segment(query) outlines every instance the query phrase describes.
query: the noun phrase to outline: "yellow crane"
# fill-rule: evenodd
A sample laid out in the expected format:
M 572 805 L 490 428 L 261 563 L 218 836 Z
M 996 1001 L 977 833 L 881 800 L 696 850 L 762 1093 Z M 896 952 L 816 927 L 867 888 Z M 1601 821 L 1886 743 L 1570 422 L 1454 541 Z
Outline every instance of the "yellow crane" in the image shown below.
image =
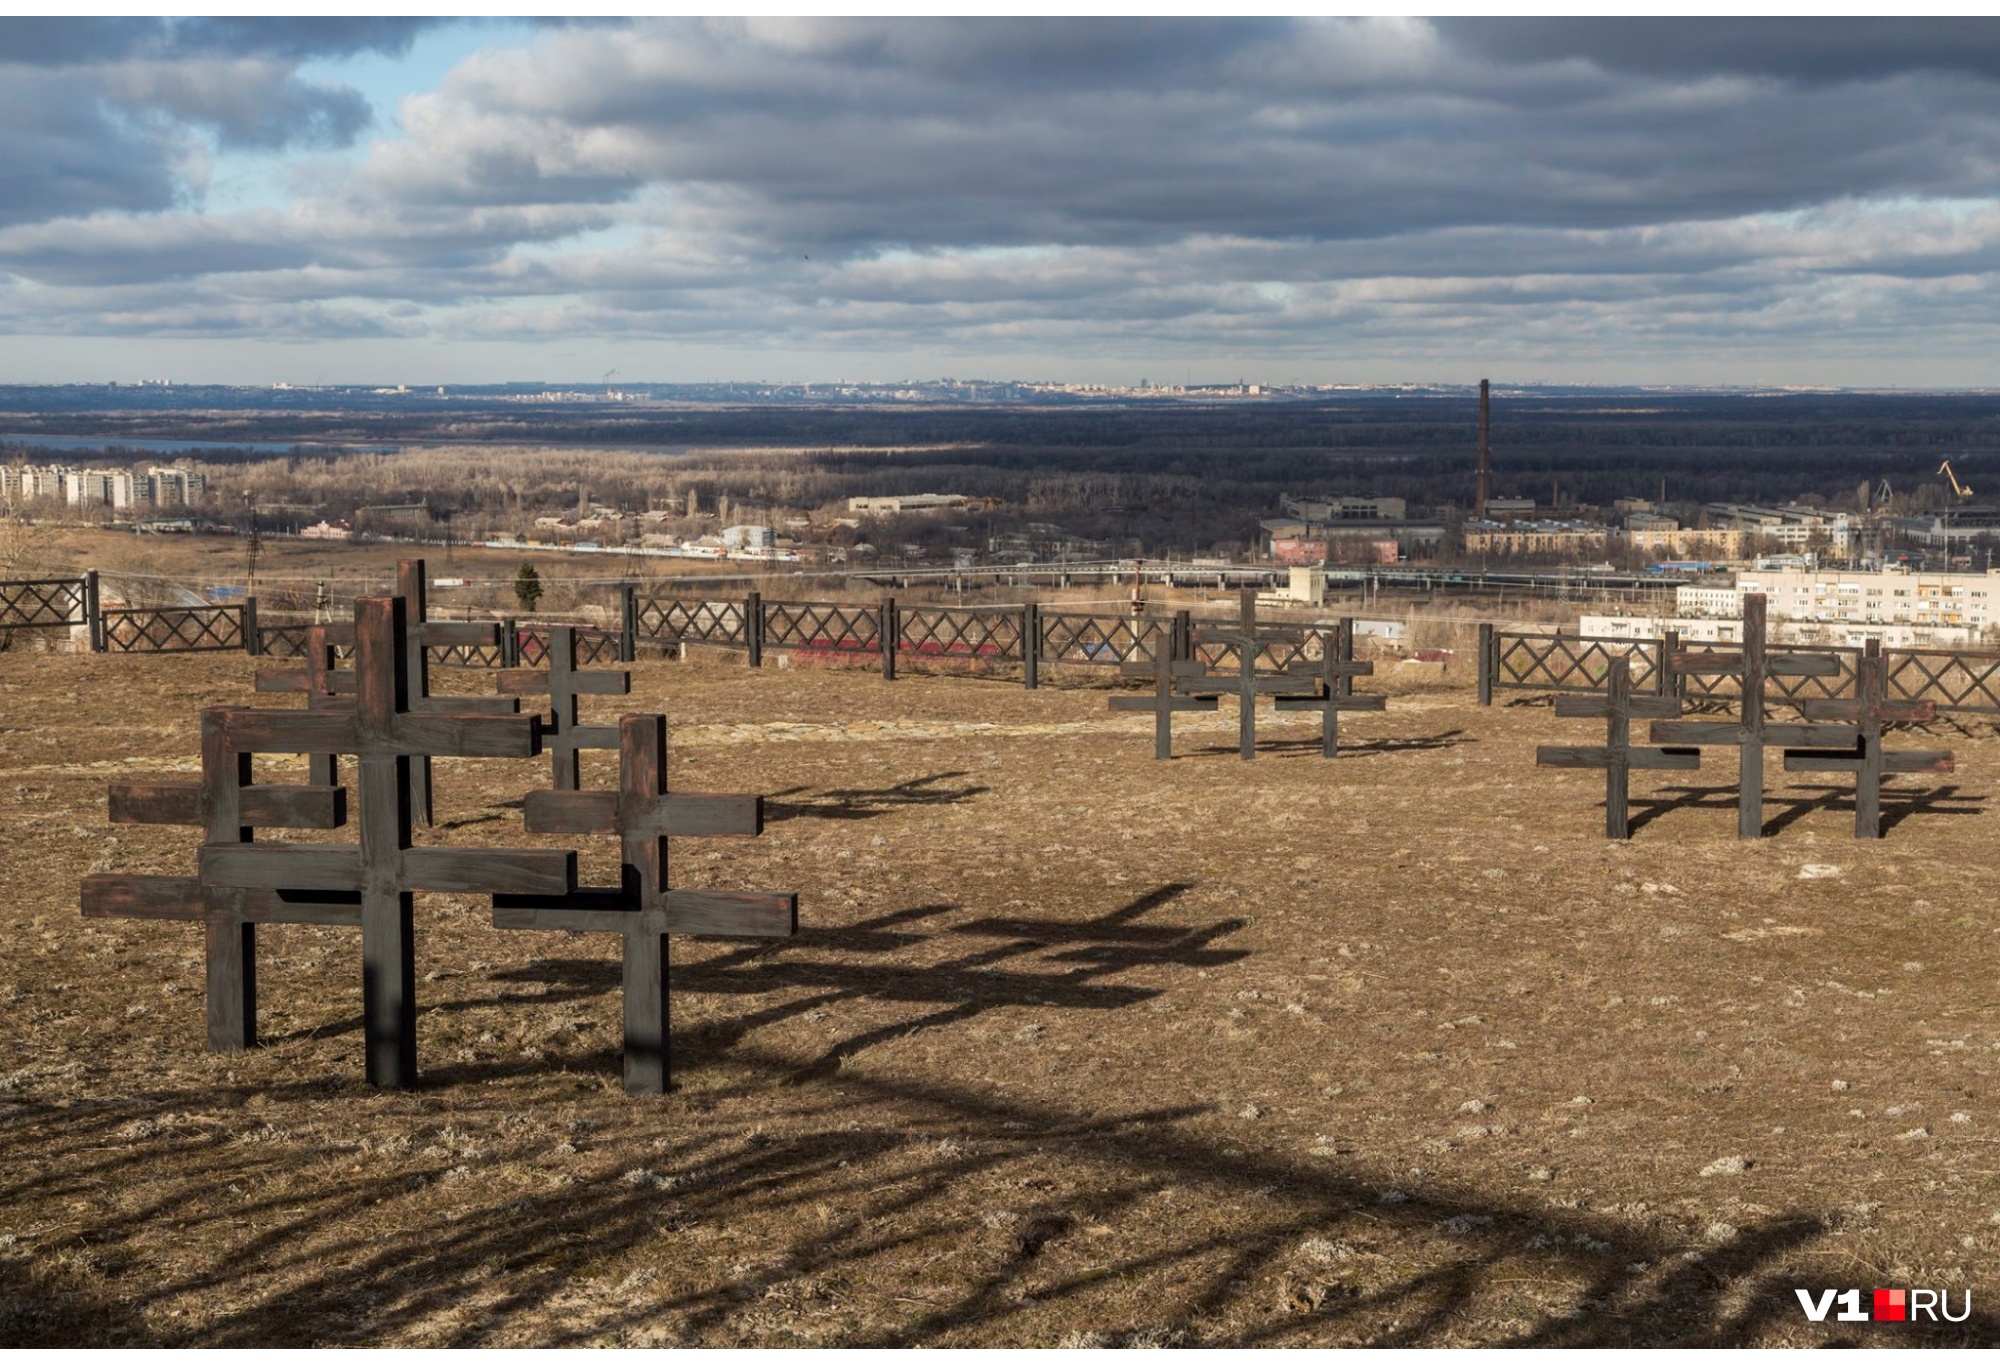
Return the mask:
M 1937 472 L 1944 474 L 1948 478 L 1954 494 L 1961 501 L 1968 499 L 1973 495 L 1973 489 L 1959 482 L 1948 459 L 1942 462 Z

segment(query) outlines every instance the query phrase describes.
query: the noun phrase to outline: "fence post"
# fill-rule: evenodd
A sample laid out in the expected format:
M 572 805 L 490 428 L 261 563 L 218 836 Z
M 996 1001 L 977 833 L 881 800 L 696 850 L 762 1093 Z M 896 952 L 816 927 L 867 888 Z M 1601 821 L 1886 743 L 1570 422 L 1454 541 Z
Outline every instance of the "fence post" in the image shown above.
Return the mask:
M 761 593 L 753 590 L 747 596 L 743 605 L 743 621 L 748 667 L 761 668 L 764 642 L 764 622 Z
M 885 681 L 894 681 L 896 677 L 897 654 L 900 644 L 900 631 L 895 598 L 883 598 L 879 608 L 878 637 L 882 653 L 882 676 Z
M 505 618 L 502 622 L 502 636 L 500 644 L 500 659 L 502 667 L 512 668 L 520 666 L 520 646 L 518 626 L 514 618 Z
M 1184 661 L 1193 657 L 1192 635 L 1193 631 L 1191 611 L 1185 609 L 1176 610 L 1173 622 L 1170 648 L 1172 661 Z
M 253 596 L 246 596 L 240 612 L 240 631 L 246 653 L 257 657 L 263 653 L 258 618 L 257 599 Z
M 1038 689 L 1041 646 L 1041 629 L 1039 609 L 1037 604 L 1031 602 L 1023 605 L 1020 626 L 1020 639 L 1025 689 L 1032 690 Z
M 1677 694 L 1676 680 L 1671 662 L 1673 655 L 1679 652 L 1681 647 L 1679 633 L 1674 630 L 1668 630 L 1661 641 L 1655 681 L 1657 696 L 1668 696 Z
M 83 605 L 90 652 L 106 653 L 107 643 L 101 605 L 101 596 L 98 570 L 91 569 L 85 573 L 83 581 Z
M 621 631 L 618 657 L 620 662 L 631 662 L 636 660 L 637 631 L 638 625 L 637 592 L 635 585 L 628 583 L 622 586 L 621 601 Z
M 1493 623 L 1483 622 L 1478 625 L 1478 641 L 1477 704 L 1488 707 L 1492 704 L 1495 675 L 1497 668 L 1497 643 Z

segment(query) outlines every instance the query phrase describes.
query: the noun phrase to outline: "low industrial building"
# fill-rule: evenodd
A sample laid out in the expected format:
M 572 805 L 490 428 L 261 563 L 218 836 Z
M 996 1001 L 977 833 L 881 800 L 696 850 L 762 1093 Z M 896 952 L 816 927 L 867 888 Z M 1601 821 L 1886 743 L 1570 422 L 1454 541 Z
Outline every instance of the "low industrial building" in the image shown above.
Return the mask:
M 850 497 L 847 504 L 849 512 L 878 515 L 940 510 L 967 505 L 969 499 L 962 495 L 948 494 L 912 494 L 900 495 Z
M 1464 532 L 1465 548 L 1468 554 L 1509 556 L 1602 554 L 1610 547 L 1611 529 L 1600 524 L 1571 521 L 1520 521 L 1504 523 L 1490 519 L 1467 521 Z

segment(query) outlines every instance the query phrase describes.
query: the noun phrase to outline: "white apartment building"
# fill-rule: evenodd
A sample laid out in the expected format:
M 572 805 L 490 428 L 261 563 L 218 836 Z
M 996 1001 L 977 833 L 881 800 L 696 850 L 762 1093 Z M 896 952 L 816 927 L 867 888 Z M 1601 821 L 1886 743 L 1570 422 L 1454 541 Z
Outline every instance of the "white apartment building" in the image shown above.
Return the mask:
M 205 491 L 205 476 L 201 473 L 183 468 L 167 466 L 153 466 L 146 471 L 146 475 L 151 481 L 151 501 L 158 506 L 190 505 L 200 501 Z
M 1686 642 L 1739 642 L 1743 597 L 1750 592 L 1765 594 L 1772 641 L 1781 643 L 1859 646 L 1872 637 L 1891 649 L 1991 645 L 2000 641 L 2000 574 L 1930 573 L 1893 568 L 1874 572 L 1791 569 L 1739 572 L 1735 587 L 1681 586 L 1676 593 L 1676 616 L 1586 616 L 1579 623 L 1583 635 L 1625 639 L 1658 638 L 1673 630 Z
M 1768 640 L 1777 644 L 1860 647 L 1873 638 L 1889 649 L 1980 647 L 1991 642 L 1982 632 L 1959 626 L 1861 625 L 1773 619 L 1768 627 Z M 1741 643 L 1741 619 L 1705 617 L 1675 617 L 1586 615 L 1580 618 L 1579 633 L 1585 637 L 1619 639 L 1659 639 L 1672 631 L 1684 645 Z
M 69 470 L 64 473 L 64 501 L 72 507 L 97 507 L 110 505 L 112 501 L 112 482 L 115 476 L 114 471 L 88 470 Z
M 1663 638 L 1668 632 L 1675 632 L 1684 645 L 1715 643 L 1741 643 L 1741 621 L 1722 618 L 1584 615 L 1579 620 L 1579 633 L 1586 638 L 1646 640 Z M 1776 637 L 1780 630 L 1774 626 L 1772 633 Z
M 1960 630 L 1975 640 L 1987 635 L 2000 636 L 2000 573 L 1935 573 L 1892 568 L 1873 572 L 1800 569 L 1738 572 L 1735 588 L 1683 586 L 1676 592 L 1676 613 L 1686 617 L 1740 617 L 1745 593 L 1764 593 L 1770 620 L 1852 627 L 1887 626 Z
M 206 488 L 204 475 L 184 468 L 155 466 L 142 474 L 128 470 L 75 469 L 52 465 L 47 467 L 21 466 L 0 468 L 0 496 L 9 502 L 43 499 L 58 500 L 72 507 L 111 507 L 123 510 L 148 505 L 185 506 L 199 502 Z

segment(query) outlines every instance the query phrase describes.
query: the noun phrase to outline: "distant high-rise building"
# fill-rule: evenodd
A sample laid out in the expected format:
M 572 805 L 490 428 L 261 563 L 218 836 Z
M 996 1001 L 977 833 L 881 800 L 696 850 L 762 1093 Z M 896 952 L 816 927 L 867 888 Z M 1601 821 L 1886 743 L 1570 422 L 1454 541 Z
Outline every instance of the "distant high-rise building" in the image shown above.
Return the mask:
M 64 502 L 73 507 L 97 507 L 110 505 L 112 501 L 112 484 L 116 474 L 111 471 L 89 470 L 69 470 L 64 475 Z
M 152 501 L 159 506 L 188 505 L 199 501 L 205 490 L 205 477 L 200 473 L 180 467 L 154 466 L 147 471 L 147 475 L 152 481 Z

